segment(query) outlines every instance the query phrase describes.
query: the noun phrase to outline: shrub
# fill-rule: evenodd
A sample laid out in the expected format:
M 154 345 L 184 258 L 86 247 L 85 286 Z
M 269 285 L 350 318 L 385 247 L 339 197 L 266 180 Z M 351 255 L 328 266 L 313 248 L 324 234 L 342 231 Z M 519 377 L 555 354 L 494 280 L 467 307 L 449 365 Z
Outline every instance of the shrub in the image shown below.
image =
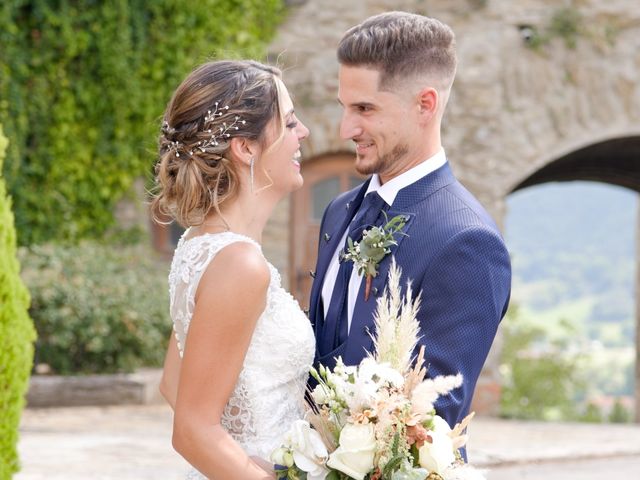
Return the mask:
M 107 245 L 87 242 L 74 246 L 44 245 L 19 250 L 24 267 L 23 277 L 32 294 L 31 314 L 40 337 L 36 344 L 36 364 L 48 364 L 56 374 L 89 373 L 128 372 L 140 366 L 161 366 L 171 326 L 168 310 L 167 264 L 159 261 L 147 247 L 137 246 Z
M 609 415 L 609 422 L 614 423 L 629 423 L 632 421 L 632 417 L 631 413 L 623 404 L 620 398 L 616 398 L 615 402 Z
M 588 402 L 581 415 L 579 415 L 578 420 L 582 422 L 589 423 L 602 423 L 604 418 L 600 409 L 596 404 L 592 402 Z
M 19 276 L 19 265 L 16 258 L 16 237 L 10 201 L 6 194 L 5 184 L 1 174 L 5 150 L 7 143 L 0 126 L 0 480 L 9 480 L 19 467 L 16 448 L 20 415 L 24 405 L 24 395 L 27 389 L 29 373 L 33 358 L 33 341 L 35 337 L 33 326 L 27 312 L 29 301 L 29 295 Z

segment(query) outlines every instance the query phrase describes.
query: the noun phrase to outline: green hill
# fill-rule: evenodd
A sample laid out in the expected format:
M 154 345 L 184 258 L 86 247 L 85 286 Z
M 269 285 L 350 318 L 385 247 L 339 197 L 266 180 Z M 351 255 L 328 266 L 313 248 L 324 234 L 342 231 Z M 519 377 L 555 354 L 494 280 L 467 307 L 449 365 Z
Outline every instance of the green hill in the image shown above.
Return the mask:
M 514 276 L 513 299 L 530 320 L 551 328 L 561 317 L 579 326 L 589 338 L 621 345 L 632 345 L 634 337 L 636 232 L 638 221 L 638 194 L 630 190 L 603 184 L 588 182 L 567 182 L 563 183 L 551 183 L 525 189 L 511 195 L 508 200 L 505 237 L 513 259 Z

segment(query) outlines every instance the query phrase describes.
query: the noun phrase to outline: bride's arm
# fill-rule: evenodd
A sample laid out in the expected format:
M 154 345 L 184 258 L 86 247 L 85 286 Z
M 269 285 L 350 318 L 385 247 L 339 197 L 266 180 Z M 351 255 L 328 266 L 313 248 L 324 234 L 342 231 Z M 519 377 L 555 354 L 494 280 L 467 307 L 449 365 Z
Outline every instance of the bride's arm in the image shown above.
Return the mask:
M 174 448 L 191 464 L 208 478 L 260 480 L 275 479 L 275 474 L 262 468 L 252 460 L 224 429 L 220 423 L 225 406 L 236 384 L 257 320 L 264 309 L 270 274 L 262 254 L 253 245 L 246 243 L 233 243 L 218 253 L 201 278 L 196 297 L 194 313 L 190 325 L 180 371 L 174 418 L 173 441 Z
M 179 378 L 180 362 L 179 352 L 177 346 L 177 342 L 174 334 L 172 331 L 170 338 L 165 360 L 159 388 L 161 394 L 168 402 L 172 409 L 175 409 L 175 405 Z

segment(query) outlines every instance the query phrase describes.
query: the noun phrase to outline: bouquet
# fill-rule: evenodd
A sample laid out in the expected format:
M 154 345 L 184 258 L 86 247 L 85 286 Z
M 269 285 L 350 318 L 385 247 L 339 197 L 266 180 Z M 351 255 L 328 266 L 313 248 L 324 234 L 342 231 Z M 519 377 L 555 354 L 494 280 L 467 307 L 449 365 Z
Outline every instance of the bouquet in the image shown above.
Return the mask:
M 465 430 L 473 414 L 451 429 L 445 420 L 435 414 L 434 401 L 462 384 L 462 375 L 440 376 L 425 379 L 424 348 L 420 349 L 417 359 L 412 355 L 418 343 L 419 326 L 416 315 L 420 307 L 420 296 L 413 302 L 409 282 L 405 298 L 401 296 L 400 282 L 401 272 L 394 261 L 390 270 L 388 290 L 378 301 L 375 319 L 374 351 L 357 366 L 346 366 L 339 357 L 333 371 L 322 366 L 309 372 L 319 383 L 310 394 L 311 399 L 306 418 L 295 422 L 285 436 L 283 445 L 272 453 L 271 460 L 285 468 L 276 471 L 278 479 L 297 480 L 483 480 L 484 476 L 479 471 L 464 463 L 458 451 L 467 441 Z

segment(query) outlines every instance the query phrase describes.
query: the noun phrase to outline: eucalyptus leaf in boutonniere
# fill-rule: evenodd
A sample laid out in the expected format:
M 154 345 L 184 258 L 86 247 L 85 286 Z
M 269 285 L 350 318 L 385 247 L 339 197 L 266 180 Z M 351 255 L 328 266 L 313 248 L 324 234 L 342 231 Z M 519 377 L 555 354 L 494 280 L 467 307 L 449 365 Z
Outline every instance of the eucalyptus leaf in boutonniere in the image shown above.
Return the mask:
M 359 242 L 354 242 L 349 236 L 347 240 L 348 245 L 343 258 L 348 261 L 352 261 L 357 269 L 358 274 L 365 276 L 365 302 L 369 298 L 371 287 L 372 279 L 378 275 L 378 266 L 384 257 L 390 253 L 390 247 L 398 244 L 394 236 L 397 234 L 407 235 L 401 231 L 404 227 L 407 219 L 405 215 L 399 215 L 395 216 L 389 220 L 387 214 L 383 211 L 385 218 L 386 224 L 382 226 L 375 226 L 364 230 L 362 238 Z

